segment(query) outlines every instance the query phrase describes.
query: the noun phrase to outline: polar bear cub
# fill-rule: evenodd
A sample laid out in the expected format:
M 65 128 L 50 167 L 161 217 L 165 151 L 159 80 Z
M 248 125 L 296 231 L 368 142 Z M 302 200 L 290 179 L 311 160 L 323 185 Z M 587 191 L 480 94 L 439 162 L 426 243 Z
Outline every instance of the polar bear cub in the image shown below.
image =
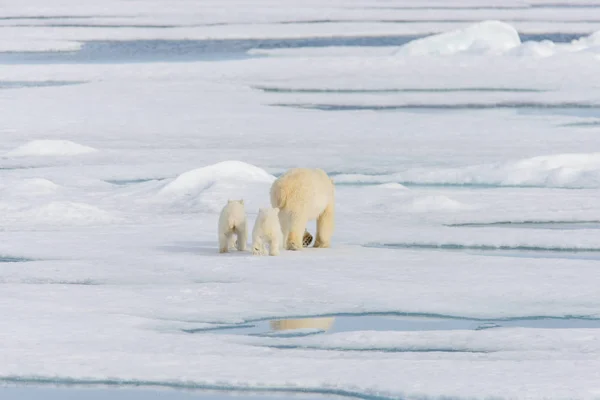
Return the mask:
M 267 243 L 269 246 L 269 255 L 274 256 L 279 255 L 283 245 L 283 235 L 281 229 L 279 218 L 279 208 L 260 208 L 252 233 L 252 253 L 255 255 L 266 255 L 267 253 L 265 246 Z
M 247 236 L 247 224 L 244 203 L 243 199 L 241 200 L 229 200 L 222 210 L 219 219 L 218 240 L 219 238 L 219 252 L 224 253 L 228 252 L 230 248 L 235 246 L 240 251 L 244 251 L 246 248 Z M 237 242 L 234 236 L 235 234 L 237 237 Z

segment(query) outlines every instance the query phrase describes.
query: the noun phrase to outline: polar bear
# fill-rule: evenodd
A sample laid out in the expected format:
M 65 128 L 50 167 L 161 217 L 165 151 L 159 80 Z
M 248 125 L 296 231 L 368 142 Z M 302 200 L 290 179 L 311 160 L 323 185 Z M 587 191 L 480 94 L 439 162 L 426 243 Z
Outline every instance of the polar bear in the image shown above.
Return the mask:
M 279 218 L 279 208 L 260 208 L 252 233 L 252 251 L 254 255 L 266 255 L 265 243 L 269 245 L 269 255 L 274 256 L 279 255 L 283 245 L 283 235 L 281 229 Z
M 301 250 L 303 246 L 303 237 L 308 220 L 317 220 L 317 232 L 314 247 L 321 248 L 330 247 L 330 242 L 334 227 L 335 187 L 334 183 L 322 169 L 296 168 L 289 170 L 273 182 L 270 192 L 272 206 L 280 209 L 279 217 L 285 243 L 288 250 Z
M 229 200 L 222 210 L 219 219 L 218 231 L 219 247 L 219 252 L 224 253 L 228 252 L 229 248 L 233 247 L 234 243 L 239 251 L 243 251 L 246 249 L 247 235 L 247 225 L 244 201 L 243 200 Z M 235 240 L 234 235 L 237 235 L 237 243 Z

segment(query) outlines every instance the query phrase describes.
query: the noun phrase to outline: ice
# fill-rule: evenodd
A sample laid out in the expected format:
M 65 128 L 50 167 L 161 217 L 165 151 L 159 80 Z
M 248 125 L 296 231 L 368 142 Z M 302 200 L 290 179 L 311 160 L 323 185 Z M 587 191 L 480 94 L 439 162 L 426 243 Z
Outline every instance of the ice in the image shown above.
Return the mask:
M 461 168 L 443 169 L 415 169 L 400 173 L 385 175 L 342 174 L 335 177 L 336 183 L 355 184 L 367 183 L 372 184 L 381 184 L 398 182 L 415 184 L 460 185 L 517 186 L 531 186 L 569 188 L 600 188 L 600 153 L 583 153 L 581 154 L 561 154 L 542 156 L 499 164 L 475 165 Z
M 435 54 L 436 55 L 451 55 L 462 52 L 491 53 L 502 53 L 521 44 L 520 38 L 516 29 L 510 25 L 499 21 L 485 21 L 467 27 L 463 29 L 444 33 L 417 40 L 401 47 L 398 54 L 411 56 Z
M 34 140 L 6 153 L 5 156 L 12 157 L 41 156 L 69 156 L 85 154 L 96 152 L 96 149 L 66 140 Z
M 0 52 L 16 52 L 14 51 L 25 52 L 58 51 L 66 52 L 79 50 L 83 44 L 74 41 L 58 40 L 45 40 L 40 37 L 27 40 L 20 38 L 16 35 L 17 37 L 14 37 L 9 40 L 4 40 L 0 41 Z
M 110 1 L 83 5 L 73 0 L 29 1 L 6 3 L 0 15 L 0 58 L 0 107 L 2 114 L 0 153 L 0 385 L 43 385 L 132 387 L 294 393 L 361 398 L 592 398 L 598 395 L 600 295 L 598 291 L 600 163 L 598 58 L 597 7 L 496 0 L 427 2 L 369 0 L 223 2 Z M 276 177 L 293 167 L 320 167 L 336 182 L 336 227 L 331 249 L 308 248 L 274 257 L 254 257 L 248 252 L 218 253 L 217 226 L 219 212 L 228 199 L 245 199 L 250 230 L 259 208 L 269 206 L 269 188 Z M 375 316 L 421 319 L 409 330 L 400 324 L 372 325 Z M 255 325 L 302 329 L 261 332 L 232 328 Z M 335 330 L 335 321 L 351 317 L 356 323 L 342 332 Z M 311 220 L 307 228 L 314 236 L 317 224 Z

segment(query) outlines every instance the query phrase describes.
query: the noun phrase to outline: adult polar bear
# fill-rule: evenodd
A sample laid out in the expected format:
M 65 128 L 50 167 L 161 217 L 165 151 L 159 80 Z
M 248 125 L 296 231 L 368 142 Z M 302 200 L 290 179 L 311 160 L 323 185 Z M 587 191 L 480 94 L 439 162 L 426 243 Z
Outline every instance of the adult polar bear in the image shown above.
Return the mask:
M 270 194 L 272 207 L 280 209 L 279 217 L 286 249 L 291 250 L 301 250 L 303 246 L 303 237 L 308 220 L 317 220 L 317 232 L 314 247 L 325 248 L 329 247 L 334 228 L 335 188 L 334 183 L 322 169 L 300 168 L 293 168 L 275 180 L 271 187 Z

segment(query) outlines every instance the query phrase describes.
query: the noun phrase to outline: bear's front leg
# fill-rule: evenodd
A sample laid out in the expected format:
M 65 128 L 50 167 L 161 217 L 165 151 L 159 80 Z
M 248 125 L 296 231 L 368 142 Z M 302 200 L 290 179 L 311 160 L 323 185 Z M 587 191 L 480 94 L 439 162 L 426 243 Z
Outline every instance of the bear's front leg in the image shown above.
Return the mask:
M 266 252 L 265 250 L 263 241 L 261 237 L 255 237 L 253 241 L 252 248 L 252 254 L 261 256 L 265 254 Z

